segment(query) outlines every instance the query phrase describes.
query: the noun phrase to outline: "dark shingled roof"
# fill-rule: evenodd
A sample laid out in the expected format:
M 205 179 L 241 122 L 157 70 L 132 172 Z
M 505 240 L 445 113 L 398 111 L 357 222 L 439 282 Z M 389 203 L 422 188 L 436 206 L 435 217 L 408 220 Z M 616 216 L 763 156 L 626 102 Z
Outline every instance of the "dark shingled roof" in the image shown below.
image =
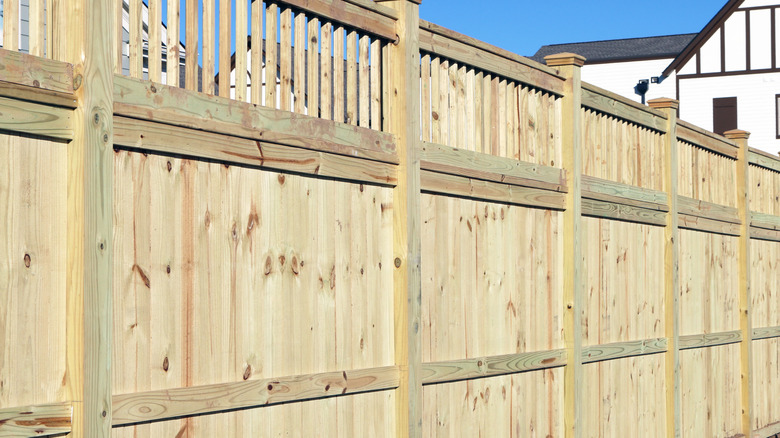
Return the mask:
M 599 41 L 549 45 L 542 46 L 531 59 L 544 64 L 544 57 L 548 55 L 565 52 L 575 53 L 584 56 L 588 63 L 641 59 L 676 58 L 694 38 L 697 34 L 687 34 Z

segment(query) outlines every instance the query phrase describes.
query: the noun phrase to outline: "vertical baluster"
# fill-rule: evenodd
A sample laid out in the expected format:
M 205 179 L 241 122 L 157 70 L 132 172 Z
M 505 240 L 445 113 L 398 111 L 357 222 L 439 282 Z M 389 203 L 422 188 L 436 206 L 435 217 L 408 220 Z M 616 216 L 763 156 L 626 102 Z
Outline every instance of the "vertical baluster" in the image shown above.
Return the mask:
M 166 74 L 167 84 L 178 87 L 180 84 L 179 78 L 180 72 L 180 52 L 179 29 L 179 16 L 180 5 L 179 0 L 167 0 L 167 44 L 166 67 Z
M 347 123 L 357 126 L 357 104 L 358 100 L 357 85 L 357 34 L 354 30 L 350 30 L 347 34 L 347 53 L 346 86 L 347 108 Z
M 375 130 L 381 130 L 382 122 L 381 106 L 382 88 L 381 74 L 382 66 L 382 42 L 378 39 L 373 39 L 371 43 L 371 72 L 370 76 L 371 86 L 371 110 L 370 118 L 371 120 L 370 127 Z
M 280 109 L 287 111 L 291 111 L 291 96 L 292 90 L 291 86 L 292 78 L 292 28 L 292 12 L 290 8 L 284 8 L 281 13 L 280 34 L 280 94 Z
M 188 90 L 198 90 L 198 0 L 186 0 L 186 40 L 185 63 L 186 72 L 185 83 Z
M 235 41 L 235 99 L 243 102 L 247 101 L 247 38 L 248 34 L 247 29 L 247 14 L 248 0 L 236 0 L 236 18 Z
M 250 64 L 251 84 L 251 102 L 257 105 L 262 104 L 262 82 L 263 84 L 262 71 L 263 37 L 263 5 L 262 0 L 255 0 L 251 5 L 251 60 Z
M 294 25 L 294 63 L 293 67 L 294 81 L 293 85 L 294 101 L 294 111 L 301 114 L 305 113 L 306 85 L 306 18 L 304 14 L 299 12 L 295 14 Z
M 332 82 L 333 56 L 331 51 L 332 45 L 332 27 L 331 23 L 323 23 L 321 29 L 321 44 L 320 67 L 320 105 L 321 117 L 325 119 L 332 119 Z
M 364 127 L 369 127 L 370 101 L 370 91 L 369 76 L 370 72 L 369 61 L 369 55 L 370 43 L 368 35 L 362 35 L 359 40 L 359 101 L 358 105 L 359 117 L 359 126 Z
M 276 83 L 277 83 L 277 42 L 277 32 L 278 6 L 275 4 L 268 4 L 266 11 L 265 68 L 265 101 L 264 105 L 271 108 L 278 108 L 277 103 Z
M 316 117 L 319 117 L 319 67 L 320 63 L 319 46 L 319 20 L 316 18 L 311 18 L 308 24 L 308 47 L 307 54 L 308 72 L 307 83 L 308 87 L 307 96 L 307 101 L 308 115 Z
M 344 80 L 345 72 L 344 39 L 345 29 L 339 25 L 334 31 L 333 42 L 334 51 L 333 60 L 333 76 L 334 80 L 333 91 L 333 120 L 340 122 L 345 122 L 345 84 Z
M 129 64 L 130 76 L 136 78 L 142 78 L 142 73 L 143 69 L 142 62 L 142 0 L 129 0 Z
M 162 69 L 161 40 L 161 27 L 162 23 L 161 0 L 148 0 L 148 5 L 149 9 L 147 26 L 148 32 L 148 68 L 149 78 L 151 81 L 160 82 Z
M 231 52 L 232 54 L 231 41 L 232 32 L 231 25 L 231 0 L 220 0 L 219 3 L 219 42 L 218 46 L 219 54 L 219 74 L 218 78 L 219 84 L 219 95 L 223 97 L 230 97 L 231 79 L 230 81 L 231 65 Z

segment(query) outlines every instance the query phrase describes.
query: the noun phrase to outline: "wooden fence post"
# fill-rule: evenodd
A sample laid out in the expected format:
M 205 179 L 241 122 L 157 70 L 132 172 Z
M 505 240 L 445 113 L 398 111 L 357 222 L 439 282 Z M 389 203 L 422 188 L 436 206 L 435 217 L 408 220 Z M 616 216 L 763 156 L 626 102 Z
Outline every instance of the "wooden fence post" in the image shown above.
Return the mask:
M 397 139 L 397 149 L 400 161 L 397 174 L 397 185 L 394 190 L 394 298 L 395 354 L 396 364 L 401 367 L 401 380 L 396 395 L 396 432 L 398 436 L 418 437 L 422 435 L 421 320 L 421 298 L 420 181 L 420 167 L 418 151 L 421 136 L 420 119 L 420 65 L 419 42 L 419 0 L 394 0 L 386 4 L 400 13 L 396 25 L 398 38 L 395 44 L 389 44 L 383 65 L 387 79 L 384 85 L 384 101 L 387 105 L 384 123 L 385 131 L 395 134 Z
M 581 315 L 583 308 L 584 293 L 583 288 L 581 204 L 582 178 L 582 110 L 581 69 L 585 61 L 584 57 L 569 52 L 544 57 L 548 66 L 557 68 L 562 76 L 566 77 L 565 88 L 562 105 L 562 132 L 563 166 L 566 172 L 569 191 L 566 195 L 563 238 L 564 242 L 564 300 L 564 337 L 567 354 L 567 364 L 564 369 L 564 425 L 566 437 L 582 437 L 581 417 L 583 382 L 582 347 L 582 330 Z
M 68 10 L 68 21 L 59 21 L 60 28 L 53 30 L 64 46 L 62 58 L 74 65 L 74 88 L 78 103 L 73 115 L 74 140 L 68 144 L 67 185 L 68 210 L 67 219 L 67 271 L 66 275 L 67 327 L 66 389 L 73 404 L 71 436 L 96 438 L 111 436 L 111 395 L 112 293 L 113 163 L 113 79 L 115 44 L 114 13 L 116 2 L 112 0 L 71 0 L 61 5 Z
M 679 163 L 677 135 L 677 113 L 679 106 L 679 101 L 666 98 L 661 98 L 648 101 L 649 106 L 663 111 L 667 117 L 667 130 L 664 140 L 664 183 L 668 199 L 669 210 L 665 230 L 664 282 L 665 288 L 665 329 L 667 340 L 667 351 L 665 361 L 665 367 L 667 386 L 666 408 L 667 422 L 667 437 L 681 437 L 681 402 L 679 360 L 679 235 L 678 198 L 678 181 Z
M 741 358 L 741 370 L 742 420 L 743 432 L 746 437 L 752 436 L 752 336 L 750 284 L 750 231 L 749 178 L 748 139 L 751 133 L 741 130 L 732 130 L 724 133 L 725 137 L 736 142 L 738 147 L 737 162 L 737 203 L 740 226 L 738 257 L 739 263 L 739 300 L 740 328 L 743 337 L 740 344 Z

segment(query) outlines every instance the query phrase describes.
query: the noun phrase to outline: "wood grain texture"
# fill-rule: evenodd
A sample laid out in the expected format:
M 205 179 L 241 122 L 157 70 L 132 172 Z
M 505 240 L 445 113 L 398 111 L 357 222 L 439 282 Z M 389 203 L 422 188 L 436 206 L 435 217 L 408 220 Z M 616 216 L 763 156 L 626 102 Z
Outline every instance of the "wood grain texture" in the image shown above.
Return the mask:
M 455 437 L 460 436 L 489 436 L 493 437 L 516 436 L 563 436 L 563 370 L 558 368 L 493 377 L 423 386 L 423 399 L 425 414 L 422 432 L 423 436 Z
M 582 428 L 584 437 L 631 436 L 640 431 L 643 437 L 666 437 L 666 386 L 668 381 L 665 375 L 664 355 L 654 354 L 592 363 L 584 365 L 584 379 Z
M 305 177 L 250 168 L 118 150 L 115 154 L 116 190 L 114 361 L 114 395 L 263 379 L 392 366 L 393 362 L 393 315 L 381 310 L 392 307 L 392 189 Z M 192 436 L 216 436 L 222 431 L 241 435 L 241 418 L 267 418 L 264 413 L 240 415 L 231 413 L 122 428 L 122 435 L 171 436 L 186 428 Z M 267 421 L 266 435 L 286 430 L 290 424 L 303 424 L 303 403 L 280 410 L 285 414 Z M 343 408 L 326 415 L 325 428 L 353 423 L 353 408 Z M 393 399 L 376 398 L 370 408 L 361 406 L 361 412 L 393 412 Z M 393 431 L 392 418 L 378 424 Z M 280 211 L 295 211 L 295 215 L 275 214 Z
M 4 133 L 0 137 L 0 208 L 3 225 L 0 229 L 0 291 L 0 378 L 0 431 L 5 409 L 20 406 L 47 404 L 63 400 L 62 381 L 66 371 L 66 302 L 65 298 L 66 278 L 66 244 L 62 237 L 66 232 L 67 197 L 66 182 L 67 144 L 33 137 Z M 6 413 L 14 416 L 23 410 Z
M 73 110 L 66 108 L 58 108 L 40 104 L 0 97 L 0 129 L 8 131 L 42 136 L 54 139 L 71 140 L 74 136 L 74 121 Z
M 632 186 L 598 178 L 587 176 L 583 176 L 582 189 L 582 197 L 590 199 L 662 211 L 669 211 L 667 203 L 667 194 L 659 191 Z
M 752 335 L 753 340 L 763 339 L 767 339 L 780 337 L 780 326 L 776 326 L 774 327 L 770 327 L 754 328 L 753 331 L 753 337 Z
M 588 176 L 628 185 L 660 191 L 666 191 L 663 171 L 665 164 L 664 134 L 660 131 L 642 126 L 593 109 L 582 108 L 583 127 L 581 133 L 583 149 L 583 173 Z M 666 119 L 660 118 L 657 122 L 666 124 Z
M 739 436 L 742 431 L 739 394 L 740 388 L 739 343 L 706 348 L 690 349 L 680 352 L 682 404 L 682 436 L 698 435 L 718 437 L 728 437 Z
M 115 37 L 112 26 L 117 3 L 95 0 L 78 0 L 68 3 L 67 25 L 58 30 L 57 38 L 65 41 L 63 59 L 74 64 L 75 71 L 82 76 L 79 87 L 74 87 L 79 106 L 73 112 L 73 140 L 68 146 L 67 161 L 67 231 L 59 237 L 66 240 L 66 332 L 67 336 L 66 367 L 62 382 L 66 399 L 80 401 L 73 405 L 72 434 L 74 438 L 88 437 L 103 438 L 110 436 L 112 382 L 110 373 L 112 352 L 113 286 L 113 133 L 112 123 Z
M 422 169 L 514 185 L 538 188 L 561 192 L 567 192 L 565 173 L 561 169 L 552 167 L 523 162 L 512 159 L 450 147 L 433 143 L 423 142 L 419 150 Z
M 721 205 L 695 199 L 684 196 L 678 196 L 679 209 L 679 213 L 691 216 L 735 224 L 739 224 L 740 220 L 736 208 Z
M 391 16 L 398 16 L 396 11 L 382 5 L 371 5 L 367 0 L 363 2 L 338 0 L 280 0 L 279 3 L 289 5 L 301 10 L 314 14 L 320 18 L 326 18 L 330 21 L 346 25 L 388 40 L 393 41 L 397 38 L 396 19 Z
M 399 367 L 391 366 L 380 368 L 331 372 L 308 375 L 252 380 L 241 382 L 178 388 L 113 396 L 113 427 L 117 426 L 238 409 L 264 406 L 289 402 L 348 395 L 364 392 L 394 389 L 399 385 Z
M 752 342 L 753 366 L 752 370 L 753 376 L 753 412 L 752 429 L 757 430 L 765 430 L 769 432 L 756 435 L 763 437 L 769 436 L 780 428 L 778 422 L 780 415 L 780 406 L 775 389 L 780 383 L 780 339 L 776 338 L 756 340 Z
M 680 336 L 679 346 L 680 350 L 686 350 L 738 343 L 742 342 L 742 335 L 740 330 L 725 332 L 694 335 L 688 335 Z
M 0 72 L 2 72 L 2 81 L 35 88 L 69 94 L 73 94 L 73 68 L 72 64 L 13 51 L 3 48 L 0 52 Z
M 657 284 L 664 268 L 664 228 L 605 219 L 583 218 L 583 243 L 586 296 L 584 304 L 582 326 L 585 346 L 591 346 L 665 337 L 664 289 Z
M 26 406 L 11 408 L 0 408 L 0 437 L 47 436 L 65 434 L 71 432 L 71 415 L 72 407 L 70 403 L 59 403 L 57 404 Z
M 487 357 L 466 359 L 429 363 L 424 363 L 422 369 L 424 385 L 434 384 L 462 380 L 518 373 L 529 371 L 560 367 L 566 365 L 566 353 L 564 349 Z
M 689 143 L 698 147 L 709 151 L 735 160 L 737 157 L 737 149 L 734 142 L 722 136 L 703 129 L 694 125 L 678 119 L 677 133 L 678 138 L 684 142 Z
M 679 227 L 682 229 L 686 229 L 721 234 L 731 236 L 739 236 L 739 226 L 741 225 L 709 219 L 701 217 L 681 214 L 679 216 Z
M 683 230 L 680 234 L 680 288 L 678 292 L 680 304 L 680 336 L 727 332 L 739 329 L 739 274 L 737 254 L 738 244 L 737 237 L 699 231 Z
M 333 153 L 364 157 L 385 162 L 397 163 L 395 142 L 392 135 L 368 129 L 338 124 L 303 115 L 274 110 L 220 97 L 189 93 L 185 90 L 152 83 L 147 83 L 117 76 L 115 84 L 115 114 L 200 130 L 307 148 L 320 149 L 325 148 Z
M 421 187 L 424 192 L 458 196 L 481 200 L 486 200 L 516 205 L 564 210 L 564 194 L 543 189 L 531 188 L 447 174 L 425 170 L 421 174 Z
M 730 207 L 735 209 L 737 205 L 736 178 L 736 161 L 729 157 L 717 154 L 687 142 L 681 140 L 678 152 L 679 169 L 677 182 L 680 195 L 709 203 Z
M 776 216 L 780 216 L 780 196 L 777 195 L 780 193 L 780 171 L 770 170 L 757 165 L 750 165 L 749 171 L 750 183 L 748 187 L 748 191 L 750 210 L 756 212 Z
M 605 344 L 589 346 L 583 348 L 582 357 L 582 364 L 590 363 L 636 356 L 642 356 L 652 354 L 662 353 L 667 351 L 667 338 L 656 338 L 652 339 Z
M 751 165 L 762 167 L 766 169 L 771 170 L 775 172 L 780 172 L 780 161 L 777 157 L 773 156 L 769 156 L 761 151 L 756 149 L 751 149 L 749 153 L 749 160 Z
M 767 229 L 772 230 L 780 230 L 780 216 L 765 214 L 763 213 L 751 212 L 750 219 L 751 217 L 750 223 L 752 227 Z
M 589 83 L 583 82 L 582 87 L 582 104 L 583 106 L 635 124 L 661 132 L 667 132 L 666 121 L 667 116 L 660 111 L 654 109 L 640 104 L 617 94 L 598 87 Z
M 754 327 L 763 328 L 780 326 L 780 277 L 777 273 L 780 268 L 780 243 L 774 241 L 751 239 L 751 280 L 750 287 L 753 312 L 752 317 L 752 323 Z
M 121 117 L 116 117 L 115 122 L 115 146 L 123 146 L 148 151 L 205 159 L 269 169 L 345 179 L 383 185 L 395 185 L 396 179 L 395 166 L 390 164 L 299 148 L 199 131 Z
M 584 198 L 582 202 L 582 215 L 591 217 L 612 219 L 644 224 L 663 226 L 666 224 L 666 212 L 627 205 Z

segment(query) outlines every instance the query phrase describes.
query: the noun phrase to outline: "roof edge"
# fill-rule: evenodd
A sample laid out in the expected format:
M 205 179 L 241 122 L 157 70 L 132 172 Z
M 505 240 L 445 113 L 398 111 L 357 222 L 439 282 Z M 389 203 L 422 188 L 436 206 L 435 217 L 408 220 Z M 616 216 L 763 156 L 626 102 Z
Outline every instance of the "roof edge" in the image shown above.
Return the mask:
M 667 77 L 682 64 L 686 63 L 693 55 L 712 35 L 723 22 L 737 9 L 745 0 L 729 0 L 708 23 L 688 45 L 670 64 L 662 73 L 663 77 Z

